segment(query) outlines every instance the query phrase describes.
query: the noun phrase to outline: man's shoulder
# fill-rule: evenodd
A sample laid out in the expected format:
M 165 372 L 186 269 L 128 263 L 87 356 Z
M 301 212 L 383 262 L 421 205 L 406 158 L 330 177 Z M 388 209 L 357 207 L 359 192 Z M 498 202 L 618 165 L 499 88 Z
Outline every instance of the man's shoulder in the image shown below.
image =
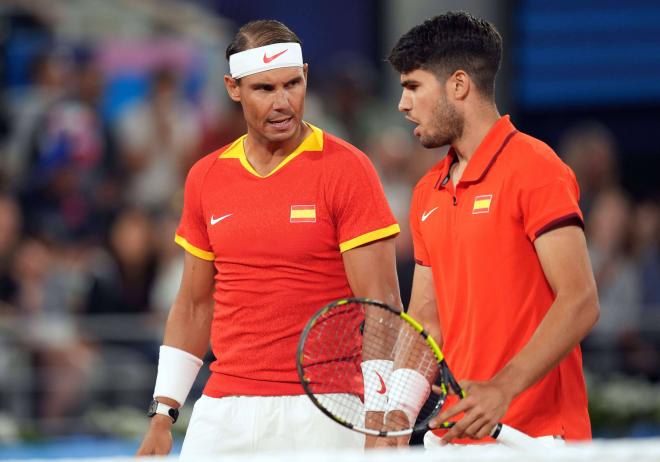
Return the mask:
M 363 158 L 368 156 L 361 150 L 347 141 L 325 131 L 323 131 L 324 138 L 323 155 L 339 161 L 352 158 Z
M 564 173 L 570 171 L 569 168 L 549 145 L 542 141 L 528 134 L 519 131 L 510 141 L 504 157 L 511 168 L 517 172 L 528 174 L 546 175 L 550 173 Z
M 215 150 L 208 154 L 204 155 L 195 162 L 190 169 L 188 176 L 193 178 L 196 177 L 201 177 L 205 176 L 208 172 L 216 163 L 216 162 L 225 151 L 235 143 L 233 142 Z
M 334 172 L 343 176 L 349 172 L 361 171 L 359 172 L 371 171 L 375 168 L 370 158 L 361 150 L 347 141 L 340 138 L 334 135 L 324 132 L 323 153 L 322 151 L 323 167 L 326 171 Z

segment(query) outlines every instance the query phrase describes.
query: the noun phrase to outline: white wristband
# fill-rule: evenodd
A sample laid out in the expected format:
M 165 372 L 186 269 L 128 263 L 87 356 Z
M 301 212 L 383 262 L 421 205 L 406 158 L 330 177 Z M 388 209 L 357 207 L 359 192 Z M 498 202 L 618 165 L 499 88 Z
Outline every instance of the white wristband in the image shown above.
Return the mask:
M 413 369 L 403 368 L 394 370 L 390 376 L 389 384 L 387 411 L 400 410 L 407 415 L 410 426 L 414 425 L 415 421 L 420 410 L 430 393 L 430 385 L 427 379 L 420 373 Z
M 386 411 L 388 397 L 387 390 L 387 386 L 393 367 L 393 361 L 389 360 L 375 359 L 362 362 L 361 366 L 363 375 L 364 389 L 364 411 Z
M 203 363 L 201 359 L 183 350 L 165 345 L 161 345 L 156 382 L 153 397 L 165 397 L 173 399 L 183 406 L 188 394 Z

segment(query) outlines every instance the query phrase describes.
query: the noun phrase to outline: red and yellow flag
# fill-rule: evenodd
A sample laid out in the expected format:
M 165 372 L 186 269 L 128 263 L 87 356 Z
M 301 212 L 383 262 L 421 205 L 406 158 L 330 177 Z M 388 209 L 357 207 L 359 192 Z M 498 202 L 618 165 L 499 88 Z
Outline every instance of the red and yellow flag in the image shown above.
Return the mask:
M 490 195 L 481 195 L 475 197 L 473 207 L 472 214 L 490 213 L 489 211 L 492 199 L 492 194 Z
M 292 205 L 290 215 L 290 223 L 312 223 L 316 222 L 316 209 L 315 205 Z

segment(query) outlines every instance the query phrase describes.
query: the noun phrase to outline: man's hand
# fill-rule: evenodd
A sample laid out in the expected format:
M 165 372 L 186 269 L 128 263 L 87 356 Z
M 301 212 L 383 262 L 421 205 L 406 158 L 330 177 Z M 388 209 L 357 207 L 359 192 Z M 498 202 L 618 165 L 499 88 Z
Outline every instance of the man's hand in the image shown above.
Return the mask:
M 167 455 L 171 451 L 173 440 L 171 432 L 172 418 L 158 414 L 152 417 L 150 427 L 145 436 L 136 454 L 138 456 L 154 456 Z
M 388 412 L 385 416 L 385 429 L 388 431 L 394 431 L 409 428 L 408 417 L 403 411 L 398 410 L 394 410 Z M 410 434 L 405 436 L 397 437 L 389 437 L 373 438 L 374 442 L 372 447 L 376 449 L 383 448 L 405 448 L 409 447 Z
M 430 427 L 435 428 L 460 413 L 465 414 L 442 438 L 442 444 L 446 444 L 455 438 L 466 438 L 480 439 L 489 435 L 495 426 L 504 416 L 513 397 L 504 386 L 497 384 L 492 381 L 480 382 L 462 381 L 460 385 L 466 393 L 466 397 L 444 411 L 430 422 Z

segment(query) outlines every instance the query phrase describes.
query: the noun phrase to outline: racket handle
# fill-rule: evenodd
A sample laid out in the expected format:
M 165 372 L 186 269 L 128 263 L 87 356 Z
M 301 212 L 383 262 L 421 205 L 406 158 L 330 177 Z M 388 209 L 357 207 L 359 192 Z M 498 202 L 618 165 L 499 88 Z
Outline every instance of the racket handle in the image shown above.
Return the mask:
M 544 443 L 522 432 L 502 423 L 497 423 L 490 435 L 499 442 L 509 447 L 516 449 L 527 451 L 547 447 Z

